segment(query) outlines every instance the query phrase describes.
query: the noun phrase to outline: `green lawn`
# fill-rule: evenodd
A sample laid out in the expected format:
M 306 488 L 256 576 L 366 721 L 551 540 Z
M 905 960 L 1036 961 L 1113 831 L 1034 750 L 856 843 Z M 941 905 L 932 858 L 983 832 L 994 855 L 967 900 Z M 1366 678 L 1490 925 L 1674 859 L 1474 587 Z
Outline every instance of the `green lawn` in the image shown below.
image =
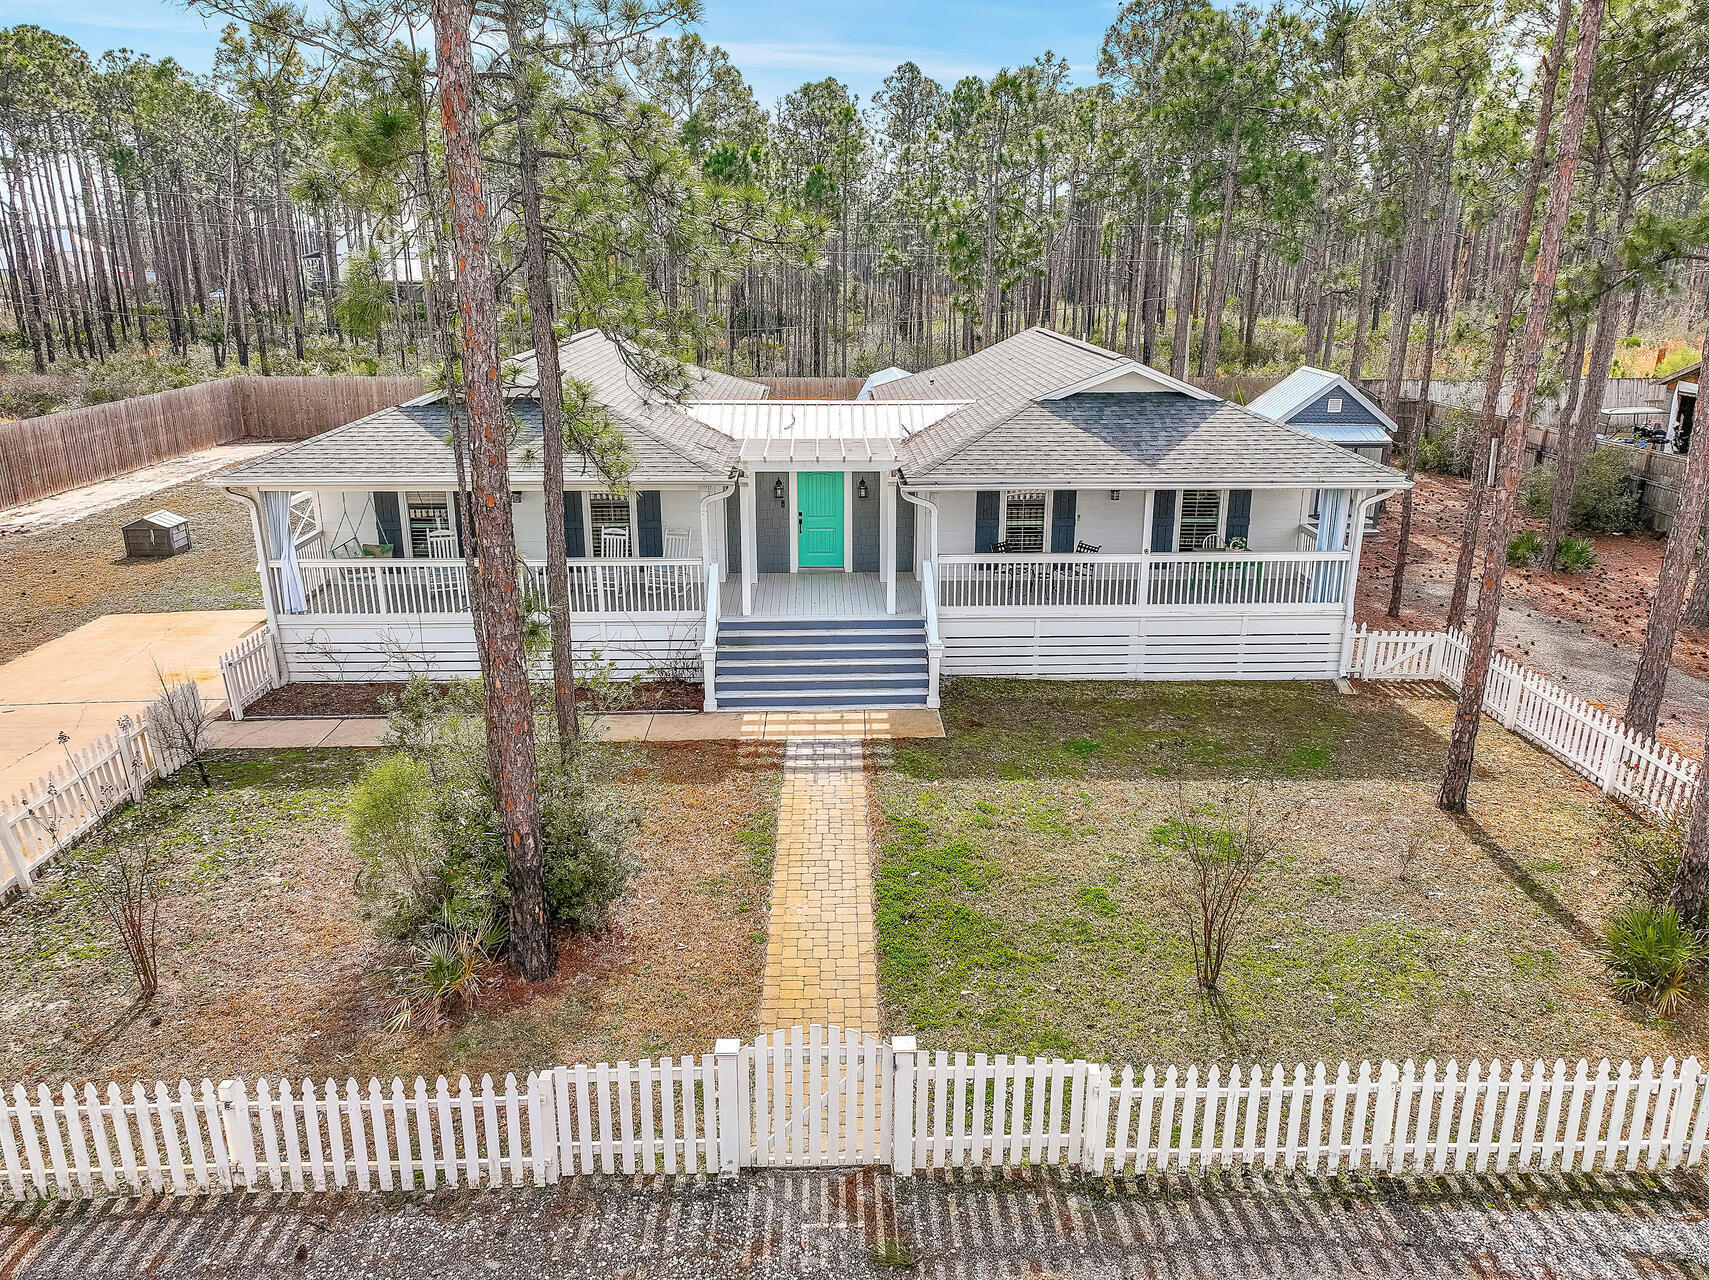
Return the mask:
M 1604 837 L 1611 814 L 1602 799 L 1544 756 L 1485 722 L 1471 822 L 1455 823 L 1432 807 L 1452 704 L 1441 698 L 1346 697 L 1321 684 L 1070 684 L 962 680 L 945 692 L 946 740 L 895 743 L 877 775 L 885 826 L 877 885 L 882 989 L 890 1024 L 932 1048 L 1056 1054 L 1140 1063 L 1357 1057 L 1621 1055 L 1704 1050 L 1702 1022 L 1663 1023 L 1619 1001 L 1605 981 L 1593 942 L 1622 882 Z M 1160 835 L 1182 785 L 1194 799 L 1259 775 L 1270 778 L 1271 803 L 1286 816 L 1283 849 L 1264 876 L 1215 1000 L 1197 991 L 1179 900 L 1185 861 Z

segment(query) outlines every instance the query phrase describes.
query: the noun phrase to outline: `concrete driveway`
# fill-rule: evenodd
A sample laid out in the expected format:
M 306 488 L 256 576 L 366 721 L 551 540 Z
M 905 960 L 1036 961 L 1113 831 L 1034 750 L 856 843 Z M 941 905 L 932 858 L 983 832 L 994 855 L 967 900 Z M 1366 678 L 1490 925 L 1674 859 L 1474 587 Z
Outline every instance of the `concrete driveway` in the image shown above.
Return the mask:
M 112 731 L 120 714 L 136 715 L 160 694 L 160 679 L 194 678 L 207 702 L 224 703 L 218 656 L 265 621 L 261 610 L 215 610 L 163 613 L 116 614 L 98 618 L 0 667 L 0 798 L 7 799 L 66 761 L 66 749 L 74 751 Z M 71 738 L 63 747 L 57 740 L 62 731 Z

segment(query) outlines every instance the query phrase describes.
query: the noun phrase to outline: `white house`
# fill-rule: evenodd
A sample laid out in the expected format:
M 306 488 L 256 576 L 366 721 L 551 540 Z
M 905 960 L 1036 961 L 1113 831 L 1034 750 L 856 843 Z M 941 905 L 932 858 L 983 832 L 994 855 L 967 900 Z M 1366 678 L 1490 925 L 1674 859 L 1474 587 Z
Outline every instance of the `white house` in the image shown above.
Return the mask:
M 1331 678 L 1346 671 L 1364 511 L 1407 483 L 1395 471 L 1111 352 L 1036 328 L 954 363 L 872 385 L 863 401 L 772 401 L 760 383 L 691 368 L 687 393 L 669 400 L 646 389 L 618 347 L 595 332 L 575 335 L 561 349 L 565 375 L 587 381 L 631 442 L 634 467 L 616 493 L 577 454 L 566 461 L 566 527 L 546 529 L 537 408 L 523 384 L 511 402 L 523 426 L 511 454 L 516 523 L 524 584 L 541 597 L 547 537 L 562 537 L 572 562 L 572 619 L 577 655 L 706 679 L 707 706 L 737 708 L 936 705 L 939 673 L 1087 678 Z M 267 612 L 289 679 L 347 680 L 475 674 L 477 661 L 457 526 L 457 476 L 441 397 L 429 395 L 228 470 L 211 480 L 252 509 Z

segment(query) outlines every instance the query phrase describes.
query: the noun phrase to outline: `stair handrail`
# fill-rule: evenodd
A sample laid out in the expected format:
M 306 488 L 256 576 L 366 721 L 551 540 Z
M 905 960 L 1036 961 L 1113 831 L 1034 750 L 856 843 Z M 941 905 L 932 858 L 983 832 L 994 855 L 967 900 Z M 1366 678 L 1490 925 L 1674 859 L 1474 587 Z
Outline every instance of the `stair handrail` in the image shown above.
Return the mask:
M 922 559 L 920 574 L 922 608 L 925 624 L 928 659 L 928 676 L 927 707 L 939 707 L 939 685 L 941 662 L 944 647 L 939 630 L 934 564 L 930 558 Z
M 720 577 L 717 563 L 708 559 L 706 566 L 705 605 L 705 624 L 700 649 L 702 665 L 704 698 L 703 708 L 707 713 L 717 710 L 715 678 L 720 595 Z

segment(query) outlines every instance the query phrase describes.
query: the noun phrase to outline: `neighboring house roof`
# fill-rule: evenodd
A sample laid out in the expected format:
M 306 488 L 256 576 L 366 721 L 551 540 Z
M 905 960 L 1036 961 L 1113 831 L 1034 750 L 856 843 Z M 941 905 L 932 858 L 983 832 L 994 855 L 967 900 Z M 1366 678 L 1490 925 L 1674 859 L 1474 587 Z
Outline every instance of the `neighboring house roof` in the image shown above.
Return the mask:
M 1175 393 L 1089 392 L 1065 398 L 1030 402 L 925 468 L 907 468 L 908 479 L 926 485 L 990 485 L 994 487 L 1082 482 L 1086 487 L 1188 487 L 1212 482 L 1229 487 L 1320 487 L 1387 488 L 1406 484 L 1400 473 L 1223 400 L 1199 400 Z
M 866 378 L 856 397 L 857 400 L 869 400 L 875 387 L 910 376 L 912 372 L 895 365 L 873 373 Z
M 1304 365 L 1244 406 L 1252 412 L 1300 427 L 1317 437 L 1338 444 L 1390 444 L 1398 425 L 1348 379 L 1334 372 Z M 1325 408 L 1326 402 L 1336 397 L 1352 401 L 1353 413 L 1331 414 Z

